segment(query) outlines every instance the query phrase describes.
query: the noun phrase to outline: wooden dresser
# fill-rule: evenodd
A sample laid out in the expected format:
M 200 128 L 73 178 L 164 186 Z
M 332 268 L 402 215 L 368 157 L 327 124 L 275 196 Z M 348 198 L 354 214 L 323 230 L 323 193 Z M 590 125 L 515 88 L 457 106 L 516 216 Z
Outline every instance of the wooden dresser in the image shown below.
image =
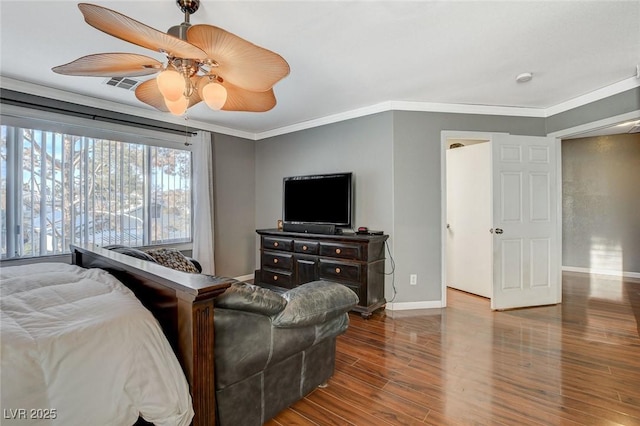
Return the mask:
M 385 245 L 388 235 L 329 235 L 286 232 L 275 229 L 256 230 L 261 237 L 260 251 L 261 255 L 260 270 L 256 271 L 255 279 L 256 283 L 288 288 L 292 288 L 305 283 L 317 280 L 326 280 L 340 283 L 350 288 L 358 295 L 360 302 L 354 309 L 367 319 L 374 311 L 384 306 L 386 302 L 384 295 L 385 269 Z

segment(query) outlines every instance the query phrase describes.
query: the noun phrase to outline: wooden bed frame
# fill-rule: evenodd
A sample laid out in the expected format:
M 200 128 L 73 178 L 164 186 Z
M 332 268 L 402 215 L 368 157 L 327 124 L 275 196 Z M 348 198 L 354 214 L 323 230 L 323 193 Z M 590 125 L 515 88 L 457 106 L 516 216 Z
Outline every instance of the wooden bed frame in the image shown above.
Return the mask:
M 71 245 L 73 264 L 86 268 L 98 268 L 106 270 L 117 278 L 133 291 L 146 308 L 150 310 L 158 320 L 182 367 L 190 387 L 195 415 L 192 424 L 196 426 L 207 425 L 215 425 L 216 419 L 214 368 L 214 298 L 226 290 L 235 280 L 229 278 L 179 272 L 148 261 L 142 260 L 88 244 L 84 246 Z

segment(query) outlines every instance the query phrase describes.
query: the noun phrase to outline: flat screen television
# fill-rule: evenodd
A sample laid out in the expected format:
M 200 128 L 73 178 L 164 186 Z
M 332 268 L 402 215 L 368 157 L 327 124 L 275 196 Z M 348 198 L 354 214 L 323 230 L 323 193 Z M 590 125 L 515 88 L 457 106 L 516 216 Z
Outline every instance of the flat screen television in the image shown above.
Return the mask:
M 338 173 L 288 177 L 283 178 L 283 220 L 285 224 L 319 224 L 334 225 L 338 227 L 352 227 L 353 191 L 353 179 L 352 172 Z

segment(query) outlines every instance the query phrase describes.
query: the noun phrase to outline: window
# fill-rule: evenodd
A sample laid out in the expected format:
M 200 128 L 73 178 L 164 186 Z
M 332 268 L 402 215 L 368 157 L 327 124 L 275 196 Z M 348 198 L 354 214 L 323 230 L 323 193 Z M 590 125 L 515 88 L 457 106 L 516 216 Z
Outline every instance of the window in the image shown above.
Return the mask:
M 5 124 L 8 120 L 3 117 L 0 148 L 0 231 L 0 248 L 2 258 L 42 256 L 68 253 L 70 244 L 94 243 L 98 245 L 121 244 L 131 246 L 144 246 L 191 241 L 192 169 L 190 150 L 137 142 L 124 142 L 125 134 L 113 132 L 114 137 L 88 136 L 82 127 L 74 127 L 72 132 L 59 131 L 56 126 L 31 120 L 18 126 Z

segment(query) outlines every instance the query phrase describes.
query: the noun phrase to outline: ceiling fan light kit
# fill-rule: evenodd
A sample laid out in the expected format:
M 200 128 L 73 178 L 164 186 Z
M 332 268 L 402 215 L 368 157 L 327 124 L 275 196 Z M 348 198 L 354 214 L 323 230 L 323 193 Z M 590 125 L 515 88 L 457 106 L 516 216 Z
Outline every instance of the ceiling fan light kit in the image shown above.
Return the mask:
M 277 105 L 272 86 L 289 74 L 289 65 L 280 55 L 258 46 L 220 28 L 209 25 L 191 25 L 188 18 L 199 8 L 200 0 L 175 0 L 185 15 L 184 22 L 164 33 L 107 8 L 80 2 L 78 6 L 88 24 L 112 36 L 166 55 L 166 64 L 144 55 L 121 53 L 104 53 L 85 56 L 69 63 L 52 69 L 56 73 L 75 76 L 124 77 L 158 74 L 156 78 L 145 81 L 135 89 L 137 99 L 161 111 L 182 115 L 191 107 L 203 101 L 212 110 L 265 112 Z

